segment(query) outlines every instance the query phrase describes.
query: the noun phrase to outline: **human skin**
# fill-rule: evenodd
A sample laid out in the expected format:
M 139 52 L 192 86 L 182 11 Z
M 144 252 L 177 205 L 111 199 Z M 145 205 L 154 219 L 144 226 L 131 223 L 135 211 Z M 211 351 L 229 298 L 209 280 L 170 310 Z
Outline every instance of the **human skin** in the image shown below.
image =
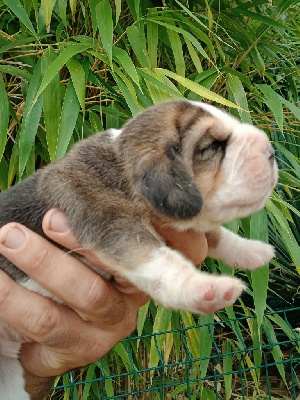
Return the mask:
M 87 266 L 20 224 L 10 223 L 0 229 L 0 253 L 50 292 L 63 301 L 68 307 L 59 304 L 38 294 L 27 290 L 13 281 L 10 277 L 0 270 L 0 318 L 33 341 L 21 347 L 20 359 L 25 371 L 26 389 L 33 400 L 40 400 L 49 390 L 56 376 L 74 368 L 91 363 L 105 355 L 115 344 L 135 330 L 137 310 L 148 301 L 149 297 L 116 275 L 113 281 L 107 281 Z M 80 250 L 80 246 L 69 229 L 65 215 L 57 209 L 51 209 L 45 216 L 43 222 L 43 230 L 49 238 L 69 249 L 83 255 L 96 266 L 105 270 L 105 266 L 91 252 Z M 158 233 L 164 237 L 169 246 L 181 252 L 195 264 L 199 264 L 205 259 L 207 252 L 207 243 L 204 234 L 197 234 L 191 231 L 180 233 L 169 228 L 154 226 Z

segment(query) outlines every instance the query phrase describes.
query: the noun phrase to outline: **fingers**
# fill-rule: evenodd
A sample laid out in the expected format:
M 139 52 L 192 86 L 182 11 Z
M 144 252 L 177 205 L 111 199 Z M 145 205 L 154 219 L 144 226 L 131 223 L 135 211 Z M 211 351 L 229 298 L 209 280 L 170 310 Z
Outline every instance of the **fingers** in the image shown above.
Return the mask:
M 121 305 L 123 299 L 121 295 L 110 283 L 103 280 L 100 276 L 73 257 L 67 254 L 43 238 L 19 224 L 11 223 L 1 228 L 0 233 L 0 250 L 1 254 L 26 273 L 44 288 L 64 302 L 68 304 L 80 314 L 83 319 L 95 321 L 101 320 L 102 325 L 113 325 L 123 318 L 124 309 L 124 305 Z M 142 304 L 138 303 L 137 307 Z
M 85 295 L 84 290 L 81 295 L 72 289 L 73 282 L 70 277 L 64 275 L 64 268 L 68 267 L 72 278 L 73 272 L 69 266 L 76 270 L 79 262 L 69 255 L 70 261 L 64 265 L 66 254 L 36 234 L 17 224 L 10 224 L 0 230 L 0 251 L 3 255 L 22 268 L 50 291 L 55 292 L 58 297 L 68 299 L 74 295 L 74 301 L 70 302 L 77 305 L 83 303 L 83 312 L 76 312 L 34 292 L 29 291 L 15 282 L 6 274 L 0 270 L 0 318 L 23 335 L 31 339 L 34 343 L 26 344 L 21 354 L 22 363 L 27 370 L 38 376 L 53 376 L 72 368 L 87 364 L 103 356 L 117 342 L 131 333 L 136 324 L 136 313 L 139 306 L 138 298 L 123 295 L 112 286 L 84 265 L 80 265 L 84 270 L 84 276 L 79 275 L 79 281 L 85 287 L 84 281 L 86 276 L 92 273 L 99 279 L 98 284 L 94 284 L 95 292 L 100 293 L 99 304 L 93 305 L 83 302 Z M 42 256 L 42 268 L 35 260 L 40 251 L 47 255 Z M 59 285 L 59 279 L 65 282 L 57 289 L 54 285 Z M 97 313 L 93 311 L 94 306 L 99 307 Z
M 105 266 L 91 251 L 87 251 L 83 250 L 81 246 L 77 241 L 70 229 L 68 223 L 66 216 L 64 213 L 57 209 L 51 209 L 44 216 L 42 225 L 44 232 L 49 238 L 58 243 L 69 249 L 85 256 L 88 260 L 101 269 L 108 270 Z
M 15 282 L 2 271 L 0 271 L 0 317 L 11 326 L 15 328 L 24 335 L 28 336 L 30 339 L 42 342 L 51 343 L 53 332 L 55 332 L 55 337 L 60 336 L 60 332 L 66 334 L 69 328 L 65 325 L 65 321 L 72 319 L 75 315 L 72 311 L 53 302 L 49 299 L 38 294 L 27 290 Z M 66 343 L 66 338 L 62 335 L 61 339 Z
M 64 213 L 57 209 L 50 209 L 45 215 L 43 221 L 43 229 L 46 235 L 54 241 L 62 245 L 67 248 L 72 250 L 82 255 L 95 266 L 111 275 L 115 274 L 113 283 L 118 290 L 124 293 L 131 294 L 139 294 L 139 290 L 126 280 L 122 277 L 118 276 L 106 266 L 99 259 L 92 251 L 83 250 L 80 245 L 75 238 L 69 228 L 67 219 Z

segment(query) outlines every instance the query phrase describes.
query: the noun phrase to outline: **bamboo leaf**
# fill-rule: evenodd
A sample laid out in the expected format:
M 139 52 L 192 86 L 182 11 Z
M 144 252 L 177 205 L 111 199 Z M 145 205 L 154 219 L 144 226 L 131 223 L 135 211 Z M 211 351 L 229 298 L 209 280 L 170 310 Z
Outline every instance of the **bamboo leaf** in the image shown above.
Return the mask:
M 200 356 L 200 343 L 199 332 L 195 329 L 188 329 L 186 332 L 186 336 L 188 347 L 191 353 L 194 358 L 199 358 Z M 190 313 L 182 311 L 180 311 L 180 314 L 183 324 L 184 327 L 193 327 L 195 326 L 195 322 L 193 317 Z
M 67 87 L 62 108 L 60 122 L 58 138 L 56 153 L 56 158 L 64 156 L 67 151 L 68 146 L 70 142 L 76 123 L 79 113 L 80 107 L 78 99 L 72 81 L 70 80 Z
M 110 376 L 110 371 L 108 362 L 107 357 L 103 357 L 100 361 L 102 365 L 102 369 L 101 367 L 103 377 L 107 377 Z M 105 390 L 108 397 L 112 397 L 114 396 L 114 392 L 113 383 L 111 379 L 105 379 L 104 383 L 105 385 Z
M 273 114 L 277 124 L 281 131 L 283 131 L 283 111 L 282 104 L 277 94 L 269 85 L 263 84 L 257 84 L 258 89 L 263 93 L 267 101 L 267 103 Z
M 21 46 L 26 44 L 34 42 L 36 39 L 36 37 L 35 37 L 29 36 L 31 37 L 24 38 L 7 43 L 4 45 L 0 47 L 0 54 L 6 52 L 15 47 Z M 49 35 L 41 35 L 39 39 L 41 40 L 47 37 Z
M 181 393 L 186 391 L 189 386 L 189 390 L 190 389 L 194 388 L 194 386 L 198 385 L 198 382 L 189 382 L 189 384 L 186 383 L 178 385 L 169 395 L 168 398 L 170 399 L 174 399 L 178 398 L 176 396 Z
M 250 52 L 251 55 L 258 71 L 262 73 L 266 72 L 265 71 L 265 64 L 263 58 L 258 50 L 257 46 L 253 45 L 253 49 Z
M 167 100 L 174 98 L 182 97 L 179 91 L 175 88 L 175 90 L 167 85 L 164 81 L 162 76 L 158 74 L 154 71 L 147 69 L 147 73 L 145 73 L 145 69 L 138 72 L 143 76 L 148 89 L 149 93 L 154 104 Z
M 98 24 L 97 22 L 97 18 L 96 7 L 99 3 L 99 0 L 89 0 L 89 3 L 88 1 L 90 11 L 92 26 L 93 35 L 95 38 L 97 31 Z
M 112 58 L 113 36 L 113 22 L 111 5 L 109 0 L 102 0 L 96 7 L 96 15 L 97 23 L 100 34 L 103 47 L 108 57 L 110 65 L 112 62 Z
M 73 17 L 75 14 L 76 10 L 76 6 L 77 0 L 69 0 L 70 7 L 72 15 Z
M 281 15 L 288 10 L 288 8 L 295 4 L 299 3 L 300 1 L 300 0 L 283 0 L 278 4 L 277 9 L 277 11 L 278 15 Z
M 267 332 L 268 338 L 271 343 L 269 344 L 273 347 L 271 347 L 271 352 L 275 362 L 276 366 L 281 377 L 286 386 L 287 384 L 284 366 L 282 362 L 284 358 L 283 354 L 279 345 L 277 344 L 278 342 L 275 331 L 272 325 L 269 320 L 265 317 L 264 316 L 264 321 L 263 319 L 265 331 Z
M 233 75 L 229 73 L 227 76 L 227 83 L 237 104 L 240 106 L 239 113 L 242 122 L 252 124 L 250 113 L 248 108 L 248 104 L 245 92 L 242 84 L 239 78 L 235 75 Z
M 0 162 L 0 190 L 3 191 L 7 189 L 8 187 L 8 166 L 6 161 L 4 157 L 3 156 Z
M 210 314 L 206 315 L 200 315 L 200 324 L 202 325 L 199 330 L 200 348 L 200 358 L 201 356 L 200 363 L 201 377 L 205 377 L 207 372 L 208 365 L 210 360 L 209 357 L 211 354 L 213 343 L 212 339 L 214 330 L 214 324 L 213 326 L 214 318 L 214 314 Z
M 126 367 L 127 371 L 131 371 L 131 364 L 128 353 L 125 348 L 123 344 L 123 343 L 120 342 L 114 346 L 114 350 L 118 355 L 121 359 L 124 366 Z
M 90 394 L 90 390 L 91 388 L 92 382 L 95 372 L 97 365 L 96 363 L 93 363 L 89 365 L 89 366 L 86 373 L 86 379 L 87 381 L 84 386 L 83 391 L 83 400 L 88 399 Z
M 140 31 L 136 25 L 132 25 L 126 29 L 126 32 L 131 45 L 134 52 L 139 62 L 142 67 L 150 67 L 150 61 L 149 56 L 146 49 L 147 49 L 145 38 L 146 37 L 142 35 Z
M 121 16 L 122 1 L 120 0 L 115 0 L 115 8 L 116 22 L 116 26 L 119 20 L 120 14 Z
M 115 57 L 118 61 L 124 72 L 126 71 L 126 73 L 138 87 L 140 87 L 139 78 L 135 67 L 131 59 L 126 51 L 122 49 L 115 46 L 113 49 L 113 55 L 115 60 Z
M 9 117 L 9 102 L 2 74 L 0 74 L 0 95 L 1 99 L 0 106 L 0 159 L 1 161 L 3 155 L 6 144 L 7 133 L 8 129 Z
M 193 19 L 201 26 L 205 29 L 208 29 L 206 25 L 197 17 L 195 13 L 192 12 L 178 0 L 175 0 L 178 5 Z
M 149 19 L 149 20 L 165 27 L 169 30 L 179 33 L 180 33 L 192 43 L 193 45 L 200 53 L 205 58 L 215 66 L 214 63 L 200 44 L 199 42 L 194 36 L 184 29 L 174 26 L 168 23 L 166 23 L 157 19 Z
M 67 1 L 65 0 L 58 0 L 58 2 L 59 14 L 65 27 L 69 26 L 68 25 L 66 13 L 67 5 Z
M 141 335 L 143 330 L 146 317 L 149 311 L 149 308 L 150 302 L 147 302 L 146 304 L 141 307 L 138 311 L 137 324 L 137 332 L 139 336 Z
M 176 68 L 176 73 L 181 76 L 185 77 L 185 61 L 184 59 L 182 45 L 179 34 L 175 30 L 171 29 L 167 29 L 167 33 L 169 38 L 172 50 Z M 170 25 L 175 26 L 174 22 Z
M 140 12 L 140 0 L 127 0 L 127 4 L 133 16 L 134 20 L 136 20 L 141 17 Z
M 8 73 L 14 76 L 17 76 L 23 78 L 29 82 L 31 79 L 32 74 L 23 69 L 22 69 L 8 65 L 0 65 L 0 71 L 3 72 Z
M 256 317 L 254 318 L 250 318 L 248 322 L 249 327 L 250 325 L 250 330 L 252 338 L 252 341 L 254 349 L 253 351 L 254 365 L 258 368 L 256 372 L 256 376 L 260 379 L 260 371 L 259 366 L 261 365 L 263 356 L 262 349 L 261 350 L 262 342 L 262 326 L 259 322 L 257 318 Z M 248 315 L 250 314 L 247 309 L 244 314 L 248 313 Z
M 159 68 L 155 68 L 154 71 L 156 71 L 161 74 L 169 77 L 175 80 L 182 85 L 200 96 L 205 98 L 209 100 L 211 100 L 229 107 L 240 109 L 240 106 L 235 104 L 230 101 L 225 99 L 219 95 L 192 81 L 179 75 L 165 69 Z
M 170 324 L 172 312 L 171 310 L 167 309 L 160 305 L 158 305 L 157 312 L 154 322 L 153 327 L 153 333 L 161 332 L 165 332 Z M 166 334 L 162 334 L 151 338 L 150 356 L 149 367 L 155 367 L 158 365 L 160 358 L 159 352 L 165 339 Z
M 156 87 L 157 91 L 159 87 L 160 89 L 160 97 L 162 97 L 166 99 L 169 98 L 177 99 L 178 98 L 183 98 L 182 94 L 179 91 L 166 76 L 162 75 L 158 73 L 154 70 L 148 69 L 138 69 L 138 73 L 144 78 L 148 87 L 149 87 L 147 82 L 148 80 L 153 83 L 152 88 Z M 153 99 L 152 94 L 151 97 Z
M 286 158 L 287 159 L 289 164 L 291 165 L 295 172 L 295 175 L 299 177 L 300 177 L 300 163 L 298 158 L 282 144 L 276 141 L 274 143 L 275 145 Z
M 259 13 L 253 12 L 241 7 L 235 7 L 234 10 L 237 13 L 241 15 L 246 16 L 252 19 L 260 22 L 269 26 L 272 26 L 276 28 L 286 30 L 286 29 L 290 29 L 287 25 L 270 18 L 262 15 Z
M 222 353 L 224 354 L 223 357 L 223 370 L 224 374 L 225 394 L 225 400 L 230 400 L 232 395 L 232 373 L 231 375 L 233 363 L 232 354 L 231 340 L 227 339 L 226 340 L 223 345 Z
M 278 95 L 278 96 L 280 100 L 294 115 L 299 121 L 300 119 L 300 108 L 299 108 L 289 101 L 282 97 L 283 96 Z
M 134 115 L 140 111 L 140 107 L 137 98 L 135 90 L 131 82 L 130 81 L 116 65 L 113 66 L 114 70 L 113 76 L 122 92 L 127 103 L 132 113 L 132 115 Z
M 41 81 L 41 61 L 39 61 L 36 66 L 33 72 L 32 78 L 30 82 L 21 126 L 19 140 L 15 140 L 18 146 L 19 156 L 19 178 L 21 178 L 29 157 L 35 140 L 35 136 L 37 131 L 41 115 L 42 109 L 42 97 L 36 94 Z M 36 99 L 34 104 L 32 105 L 34 99 Z
M 78 60 L 76 58 L 72 57 L 66 64 L 68 69 L 70 73 L 74 88 L 79 102 L 83 112 L 83 115 L 85 112 L 85 101 L 86 81 L 86 77 L 85 72 L 82 66 Z
M 43 101 L 44 118 L 47 142 L 48 146 L 48 150 L 50 157 L 51 161 L 54 161 L 56 153 L 59 130 L 61 107 L 60 82 L 60 77 L 58 72 L 51 81 L 45 88 L 42 95 Z M 48 73 L 49 67 L 57 58 L 56 54 L 52 47 L 49 47 L 47 51 L 43 55 L 41 61 L 42 73 L 43 79 L 46 75 Z
M 158 45 L 158 25 L 152 22 L 146 20 L 147 26 L 147 37 L 148 51 L 150 63 L 150 66 L 154 68 L 157 67 Z M 155 17 L 157 14 L 157 9 L 153 8 L 155 9 L 149 9 L 148 12 L 148 16 L 152 17 L 151 16 Z
M 266 205 L 267 210 L 274 216 L 275 220 L 274 220 L 277 225 L 276 227 L 281 236 L 281 238 L 286 247 L 298 273 L 300 274 L 300 249 L 299 244 L 295 238 L 284 216 L 281 211 L 277 208 L 273 202 L 269 201 Z
M 266 308 L 267 293 L 268 289 L 269 277 L 269 267 L 267 263 L 264 267 L 251 271 L 251 278 L 253 294 L 255 308 L 255 312 L 257 316 L 258 329 L 261 325 L 263 320 L 263 315 Z M 268 223 L 267 214 L 265 209 L 257 212 L 251 216 L 250 221 L 250 238 L 262 241 L 266 243 L 268 242 Z
M 44 76 L 36 96 L 35 101 L 38 97 L 55 77 L 62 67 L 75 55 L 93 47 L 91 44 L 76 43 L 72 43 L 62 50 L 58 56 L 49 66 Z
M 194 65 L 196 68 L 198 73 L 204 72 L 203 71 L 203 70 L 200 59 L 199 58 L 190 41 L 186 38 L 185 37 L 185 41 L 190 55 Z
M 32 34 L 36 37 L 37 37 L 36 33 L 32 24 L 25 10 L 19 0 L 3 0 L 3 1 L 11 10 L 16 16 Z
M 53 8 L 54 6 L 54 1 L 52 0 L 41 0 L 41 7 L 43 11 L 45 22 L 46 27 L 48 27 L 50 23 L 52 15 Z

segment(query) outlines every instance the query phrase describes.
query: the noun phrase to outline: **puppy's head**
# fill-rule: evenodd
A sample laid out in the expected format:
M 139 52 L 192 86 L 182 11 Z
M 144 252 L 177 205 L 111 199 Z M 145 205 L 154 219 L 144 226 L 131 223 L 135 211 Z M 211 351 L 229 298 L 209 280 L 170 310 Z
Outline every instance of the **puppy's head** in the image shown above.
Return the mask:
M 277 168 L 274 158 L 274 153 L 266 134 L 251 125 L 242 124 L 229 115 L 214 107 L 203 103 L 184 101 L 170 101 L 147 109 L 125 124 L 117 140 L 126 170 L 135 194 L 152 206 L 160 214 L 178 220 L 190 220 L 201 215 L 208 221 L 220 223 L 239 217 L 245 216 L 262 207 L 277 182 Z

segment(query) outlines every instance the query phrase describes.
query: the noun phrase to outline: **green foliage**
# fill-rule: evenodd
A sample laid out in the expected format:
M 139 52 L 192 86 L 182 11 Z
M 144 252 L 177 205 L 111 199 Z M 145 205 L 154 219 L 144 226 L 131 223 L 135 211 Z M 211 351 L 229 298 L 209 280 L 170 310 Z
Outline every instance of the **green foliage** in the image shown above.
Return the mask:
M 299 200 L 300 181 L 299 110 L 299 0 L 252 1 L 207 0 L 199 1 L 168 0 L 162 1 L 110 0 L 58 0 L 54 1 L 24 0 L 0 0 L 0 72 L 0 190 L 4 189 L 29 175 L 36 169 L 64 155 L 73 143 L 98 131 L 112 127 L 118 128 L 129 118 L 147 106 L 164 100 L 182 98 L 209 101 L 224 106 L 242 121 L 256 124 L 264 129 L 274 144 L 280 169 L 280 182 L 265 210 L 250 218 L 232 223 L 230 227 L 246 237 L 255 237 L 273 243 L 278 257 L 271 264 L 257 271 L 239 275 L 249 281 L 248 297 L 242 299 L 238 307 L 231 307 L 219 314 L 219 318 L 234 318 L 237 314 L 257 313 L 258 319 L 249 329 L 249 334 L 260 346 L 264 309 L 296 304 L 300 280 L 300 223 Z M 138 333 L 197 324 L 197 318 L 187 313 L 170 313 L 149 303 L 139 312 Z M 175 333 L 168 343 L 163 336 L 157 342 L 141 343 L 149 350 L 151 366 L 159 362 L 156 349 L 166 345 L 170 353 L 178 355 L 180 344 Z M 200 338 L 187 335 L 187 340 L 195 352 L 209 351 L 213 339 L 207 330 Z M 102 361 L 102 368 L 108 368 L 110 359 L 117 365 L 119 358 L 127 366 L 123 349 L 119 347 Z M 232 270 L 220 262 L 208 260 L 205 266 L 214 272 L 234 274 Z M 223 343 L 226 348 L 239 345 L 242 334 L 237 326 L 232 326 L 233 338 Z M 82 399 L 94 393 L 98 396 L 96 386 L 91 384 L 84 389 Z M 230 379 L 226 378 L 226 398 L 230 398 Z M 253 380 L 259 387 L 259 372 L 253 372 Z M 199 371 L 203 374 L 207 366 L 202 361 Z M 224 368 L 230 368 L 231 360 L 226 358 Z M 264 326 L 273 335 L 271 322 Z M 274 361 L 283 356 L 274 350 Z M 261 354 L 257 350 L 255 360 L 259 364 Z M 91 366 L 88 373 L 93 375 L 95 366 Z M 114 390 L 107 384 L 107 392 Z M 209 392 L 206 387 L 202 395 Z

